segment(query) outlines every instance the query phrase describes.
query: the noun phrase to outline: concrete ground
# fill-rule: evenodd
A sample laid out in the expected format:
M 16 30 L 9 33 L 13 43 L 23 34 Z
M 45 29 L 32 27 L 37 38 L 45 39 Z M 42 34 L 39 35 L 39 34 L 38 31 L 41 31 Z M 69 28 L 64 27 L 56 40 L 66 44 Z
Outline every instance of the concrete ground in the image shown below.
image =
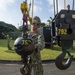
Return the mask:
M 60 70 L 57 68 L 56 67 L 54 63 L 51 63 L 43 64 L 44 70 L 44 75 L 75 75 L 75 62 L 73 62 L 70 67 L 71 68 L 69 68 L 66 70 Z M 21 75 L 20 70 L 19 70 L 21 66 L 21 64 L 8 64 L 4 63 L 6 64 L 0 63 L 0 75 Z

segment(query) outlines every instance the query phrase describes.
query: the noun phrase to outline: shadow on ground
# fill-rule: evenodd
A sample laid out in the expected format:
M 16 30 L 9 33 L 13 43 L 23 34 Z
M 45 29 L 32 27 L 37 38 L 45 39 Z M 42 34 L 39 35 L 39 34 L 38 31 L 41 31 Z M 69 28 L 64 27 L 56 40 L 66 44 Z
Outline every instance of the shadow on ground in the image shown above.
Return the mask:
M 4 52 L 11 53 L 15 53 L 15 50 L 7 50 Z

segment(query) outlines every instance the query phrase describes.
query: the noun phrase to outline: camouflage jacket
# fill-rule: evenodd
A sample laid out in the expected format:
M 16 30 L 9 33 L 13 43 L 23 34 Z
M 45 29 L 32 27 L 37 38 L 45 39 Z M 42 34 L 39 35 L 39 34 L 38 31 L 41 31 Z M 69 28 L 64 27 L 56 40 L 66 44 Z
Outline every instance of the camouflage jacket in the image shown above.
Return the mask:
M 45 43 L 43 33 L 43 28 L 41 27 L 42 28 L 38 28 L 37 32 L 34 34 L 29 36 L 33 39 L 33 41 L 36 49 L 37 47 L 40 51 L 41 50 L 45 47 Z
M 30 75 L 31 75 L 31 72 L 33 70 L 34 75 L 43 75 L 43 69 L 41 57 L 40 50 L 43 50 L 44 46 L 45 48 L 45 43 L 43 33 L 43 28 L 38 28 L 37 32 L 34 34 L 30 35 L 30 39 L 31 37 L 34 43 L 35 48 L 33 52 L 30 56 L 31 60 L 31 63 L 29 63 L 30 67 L 31 70 L 30 71 Z

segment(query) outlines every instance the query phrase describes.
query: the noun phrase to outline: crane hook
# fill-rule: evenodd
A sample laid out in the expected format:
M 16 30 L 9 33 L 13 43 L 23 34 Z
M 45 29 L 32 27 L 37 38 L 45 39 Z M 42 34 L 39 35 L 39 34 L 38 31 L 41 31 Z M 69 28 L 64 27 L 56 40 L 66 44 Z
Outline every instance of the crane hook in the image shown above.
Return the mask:
M 56 67 L 62 70 L 67 70 L 65 69 L 69 68 L 70 64 L 71 66 L 72 61 L 73 55 L 72 55 L 67 51 L 63 51 L 56 57 L 55 62 Z M 65 56 L 67 52 L 69 57 L 66 62 L 63 62 L 64 56 L 65 58 Z

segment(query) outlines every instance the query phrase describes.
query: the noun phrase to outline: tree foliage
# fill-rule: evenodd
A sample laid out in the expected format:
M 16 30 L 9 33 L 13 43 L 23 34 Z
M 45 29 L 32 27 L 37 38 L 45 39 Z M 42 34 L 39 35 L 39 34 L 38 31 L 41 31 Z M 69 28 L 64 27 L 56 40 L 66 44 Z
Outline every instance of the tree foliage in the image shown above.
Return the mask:
M 44 27 L 45 25 L 44 21 L 42 24 L 41 22 L 41 26 Z
M 17 28 L 11 24 L 8 24 L 4 22 L 0 21 L 0 37 L 1 39 L 5 38 L 4 33 L 5 35 L 8 34 L 9 32 L 13 32 L 17 31 Z

